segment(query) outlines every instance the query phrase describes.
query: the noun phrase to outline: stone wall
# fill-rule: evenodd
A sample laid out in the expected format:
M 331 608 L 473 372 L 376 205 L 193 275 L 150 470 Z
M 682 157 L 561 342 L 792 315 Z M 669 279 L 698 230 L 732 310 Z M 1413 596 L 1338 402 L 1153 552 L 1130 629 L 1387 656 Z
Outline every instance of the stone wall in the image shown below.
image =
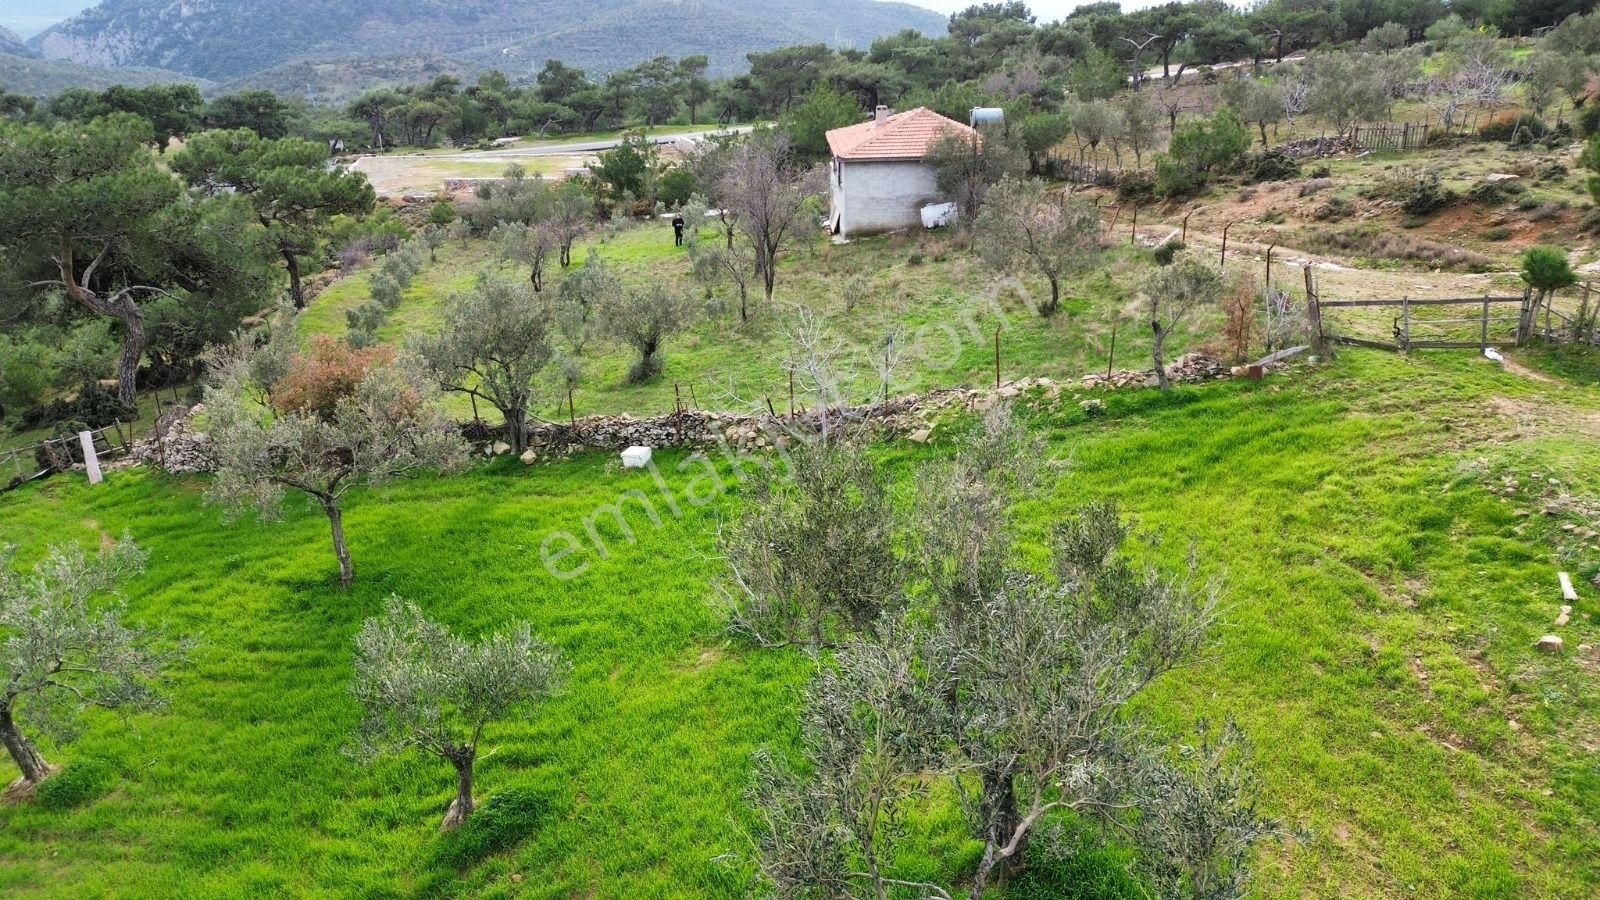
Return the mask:
M 824 429 L 866 431 L 877 437 L 925 443 L 934 439 L 940 415 L 955 410 L 978 412 L 1025 397 L 1042 402 L 1056 401 L 1064 390 L 1098 391 L 1154 385 L 1154 376 L 1148 372 L 1118 372 L 1108 379 L 1104 374 L 1089 375 L 1076 383 L 1063 383 L 1045 377 L 1020 379 L 995 389 L 954 388 L 894 398 L 884 403 L 818 411 L 803 411 L 793 416 L 687 410 L 680 414 L 638 418 L 627 414 L 587 416 L 572 422 L 538 422 L 532 427 L 526 462 L 589 450 L 618 451 L 634 445 L 660 448 L 703 448 L 724 443 L 744 453 L 786 448 L 800 435 L 815 434 Z M 196 419 L 204 415 L 203 404 L 163 417 L 156 434 L 135 444 L 131 458 L 178 475 L 212 471 L 208 435 L 194 427 Z M 1229 370 L 1218 361 L 1202 354 L 1186 354 L 1169 365 L 1169 374 L 1176 383 L 1191 383 L 1229 376 Z M 461 426 L 463 435 L 491 456 L 510 451 L 504 427 L 469 421 Z

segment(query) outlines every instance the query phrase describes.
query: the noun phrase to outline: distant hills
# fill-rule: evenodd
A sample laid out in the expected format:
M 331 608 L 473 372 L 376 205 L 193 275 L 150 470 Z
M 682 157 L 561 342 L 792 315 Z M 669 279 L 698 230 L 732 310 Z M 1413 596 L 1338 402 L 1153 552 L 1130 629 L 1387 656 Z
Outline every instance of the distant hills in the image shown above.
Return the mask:
M 27 47 L 16 33 L 0 25 L 0 54 L 8 54 L 24 56 L 32 56 L 33 52 Z
M 213 86 L 208 81 L 168 70 L 139 67 L 108 68 L 57 60 L 45 60 L 0 49 L 0 88 L 19 94 L 48 97 L 74 87 L 101 90 L 118 84 L 139 87 L 160 83 L 186 82 L 195 83 L 204 91 Z
M 264 82 L 289 88 L 304 75 L 337 72 L 342 67 L 377 71 L 416 68 L 501 69 L 524 79 L 551 57 L 599 73 L 629 66 L 657 55 L 707 54 L 713 75 L 742 70 L 746 53 L 806 42 L 865 46 L 877 37 L 909 28 L 942 35 L 945 18 L 918 6 L 873 0 L 516 0 L 104 0 L 100 4 L 31 38 L 26 45 L 45 59 L 99 67 L 137 66 L 179 72 L 195 78 L 228 83 Z

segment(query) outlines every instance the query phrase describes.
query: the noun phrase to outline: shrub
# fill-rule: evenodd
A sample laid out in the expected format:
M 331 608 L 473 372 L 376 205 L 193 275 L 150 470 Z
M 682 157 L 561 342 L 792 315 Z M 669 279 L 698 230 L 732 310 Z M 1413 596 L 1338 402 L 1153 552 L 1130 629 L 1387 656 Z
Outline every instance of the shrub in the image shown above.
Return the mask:
M 1156 161 L 1156 172 L 1157 192 L 1164 198 L 1180 198 L 1190 195 L 1204 185 L 1205 179 L 1203 175 L 1185 166 L 1179 162 L 1167 156 L 1160 156 Z
M 695 176 L 687 166 L 674 166 L 659 177 L 656 187 L 657 200 L 669 207 L 680 209 L 689 202 L 696 186 Z
M 347 328 L 351 331 L 357 331 L 376 332 L 386 319 L 387 311 L 382 304 L 375 301 L 367 301 L 352 309 L 346 311 Z
M 1442 185 L 1437 174 L 1431 171 L 1412 171 L 1390 181 L 1385 192 L 1398 201 L 1403 211 L 1412 216 L 1425 216 L 1453 204 L 1457 198 L 1455 193 Z
M 399 305 L 402 292 L 402 286 L 392 273 L 380 271 L 371 278 L 369 290 L 373 300 L 380 304 L 383 308 L 392 310 Z
M 100 758 L 90 757 L 73 763 L 54 776 L 40 783 L 35 796 L 37 802 L 42 808 L 58 811 L 81 806 L 102 796 L 108 791 L 116 776 L 115 767 L 108 761 Z
M 284 378 L 273 387 L 272 404 L 284 412 L 308 411 L 322 417 L 330 417 L 339 401 L 353 394 L 356 388 L 373 368 L 391 362 L 394 356 L 393 349 L 384 345 L 360 349 L 343 344 L 325 335 L 313 336 L 309 351 L 294 357 Z
M 1484 240 L 1497 242 L 1507 240 L 1512 234 L 1511 229 L 1505 226 L 1495 226 L 1485 230 L 1482 236 Z
M 1173 133 L 1169 145 L 1169 156 L 1193 172 L 1208 173 L 1229 169 L 1241 159 L 1250 146 L 1251 138 L 1245 126 L 1231 108 L 1224 107 L 1209 117 L 1193 119 L 1180 125 Z
M 1565 201 L 1550 201 L 1539 204 L 1529 212 L 1529 220 L 1534 221 L 1544 221 L 1555 218 L 1567 210 L 1568 206 Z
M 1484 272 L 1493 262 L 1483 254 L 1385 229 L 1372 222 L 1358 227 L 1342 229 L 1306 229 L 1295 236 L 1296 245 L 1308 251 L 1363 258 L 1409 262 L 1429 267 Z
M 1467 196 L 1470 201 L 1485 205 L 1494 205 L 1505 201 L 1506 195 L 1500 182 L 1483 181 L 1475 185 L 1468 191 Z
M 1586 186 L 1592 197 L 1600 202 L 1600 133 L 1592 135 L 1588 140 L 1578 159 L 1578 165 L 1596 174 L 1591 174 L 1586 181 Z
M 1319 221 L 1339 221 L 1349 216 L 1353 210 L 1350 201 L 1337 196 L 1331 196 L 1323 204 L 1313 211 L 1313 217 Z
M 1586 105 L 1578 111 L 1576 118 L 1577 129 L 1580 135 L 1586 138 L 1600 133 L 1600 106 L 1594 105 Z
M 359 241 L 374 251 L 386 251 L 397 247 L 409 237 L 410 230 L 406 224 L 394 215 L 391 209 L 381 208 L 372 214 L 360 219 L 349 216 L 335 216 L 330 221 L 328 240 L 329 246 L 344 247 Z
M 1301 169 L 1299 162 L 1281 151 L 1274 150 L 1252 155 L 1247 163 L 1250 180 L 1256 182 L 1265 182 L 1289 180 L 1300 177 Z
M 1544 138 L 1550 131 L 1549 126 L 1535 114 L 1525 112 L 1513 118 L 1495 119 L 1479 128 L 1479 135 L 1483 140 L 1511 142 L 1515 146 L 1525 146 L 1535 140 Z
M 1156 199 L 1158 187 L 1156 177 L 1149 172 L 1142 170 L 1134 170 L 1121 173 L 1117 178 L 1116 187 L 1117 197 L 1122 201 L 1142 204 L 1150 202 Z
M 1299 189 L 1299 196 L 1303 198 L 1333 187 L 1336 183 L 1333 179 L 1325 177 L 1310 179 L 1302 183 Z
M 1316 179 L 1326 179 L 1331 177 L 1331 168 L 1325 164 L 1321 164 L 1312 169 L 1309 177 Z
M 1569 173 L 1568 167 L 1558 161 L 1550 161 L 1540 166 L 1536 173 L 1536 180 L 1543 182 L 1558 181 L 1566 178 Z
M 1163 266 L 1170 265 L 1176 255 L 1186 249 L 1185 243 L 1178 240 L 1171 240 L 1157 246 L 1153 252 L 1153 257 L 1158 264 Z
M 437 856 L 439 862 L 457 869 L 462 869 L 472 865 L 492 854 L 514 846 L 533 833 L 548 816 L 550 804 L 544 795 L 528 789 L 513 788 L 494 795 L 457 830 L 442 837 Z

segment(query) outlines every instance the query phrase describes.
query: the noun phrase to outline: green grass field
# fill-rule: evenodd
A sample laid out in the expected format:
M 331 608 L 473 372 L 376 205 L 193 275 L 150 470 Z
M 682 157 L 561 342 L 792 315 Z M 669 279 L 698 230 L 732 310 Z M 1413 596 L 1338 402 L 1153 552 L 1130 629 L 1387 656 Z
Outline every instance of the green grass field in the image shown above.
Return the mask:
M 632 360 L 625 348 L 597 339 L 583 357 L 584 380 L 576 395 L 577 412 L 659 415 L 673 411 L 676 389 L 708 409 L 733 409 L 768 398 L 779 408 L 787 404 L 786 333 L 800 307 L 821 315 L 845 349 L 839 364 L 851 402 L 869 401 L 880 388 L 872 363 L 890 329 L 898 330 L 903 357 L 890 386 L 893 394 L 947 387 L 993 385 L 995 327 L 1001 326 L 1001 377 L 1045 376 L 1069 378 L 1105 368 L 1114 351 L 1116 368 L 1150 368 L 1149 339 L 1138 300 L 1129 287 L 1148 263 L 1148 254 L 1120 248 L 1107 253 L 1107 265 L 1064 283 L 1062 309 L 1052 318 L 1039 317 L 1027 306 L 1047 296 L 1043 280 L 1000 278 L 963 248 L 934 235 L 863 240 L 840 246 L 818 242 L 785 256 L 772 305 L 753 290 L 751 321 L 740 322 L 733 288 L 719 284 L 710 299 L 692 278 L 685 251 L 673 246 L 671 228 L 658 220 L 604 235 L 574 248 L 574 265 L 581 265 L 592 247 L 633 286 L 661 282 L 701 300 L 703 309 L 690 329 L 667 340 L 665 374 L 642 385 L 627 384 L 626 375 Z M 417 277 L 378 336 L 381 340 L 402 344 L 405 335 L 438 327 L 440 302 L 451 293 L 469 289 L 478 273 L 494 266 L 486 241 L 450 242 Z M 345 312 L 369 299 L 368 273 L 358 273 L 326 289 L 301 317 L 302 333 L 340 335 L 346 331 Z M 564 418 L 552 390 L 543 405 L 546 415 Z M 553 264 L 546 291 L 557 290 L 562 274 Z M 1175 353 L 1185 349 L 1181 338 L 1167 345 Z
M 724 857 L 749 849 L 743 796 L 753 748 L 794 749 L 797 694 L 809 664 L 794 651 L 754 650 L 725 638 L 708 604 L 717 520 L 737 510 L 737 493 L 656 526 L 635 514 L 633 543 L 606 527 L 608 558 L 585 549 L 586 574 L 563 583 L 540 562 L 540 543 L 555 530 L 582 534 L 584 517 L 631 487 L 655 494 L 647 475 L 625 474 L 605 455 L 531 467 L 502 461 L 450 479 L 423 479 L 353 495 L 347 513 L 358 584 L 341 594 L 321 514 L 294 504 L 283 523 L 229 522 L 200 499 L 204 482 L 125 470 L 95 490 L 66 475 L 0 497 L 0 540 L 20 544 L 18 565 L 32 565 L 51 542 L 131 533 L 150 553 L 149 571 L 126 586 L 133 618 L 201 638 L 162 712 L 94 717 L 80 742 L 45 750 L 57 762 L 105 759 L 117 774 L 104 794 L 71 810 L 0 808 L 0 889 L 11 896 L 299 896 L 742 897 L 750 869 Z M 1592 482 L 1600 424 L 1593 360 L 1524 355 L 1542 380 L 1503 370 L 1468 353 L 1389 354 L 1352 350 L 1328 366 L 1252 382 L 1109 394 L 1105 414 L 1089 417 L 1071 394 L 1026 416 L 1070 467 L 1024 506 L 1030 559 L 1056 513 L 1093 498 L 1116 498 L 1141 526 L 1165 537 L 1155 554 L 1175 564 L 1193 545 L 1207 572 L 1225 579 L 1227 609 L 1209 657 L 1158 682 L 1145 706 L 1177 735 L 1202 718 L 1236 717 L 1254 741 L 1268 809 L 1311 837 L 1263 851 L 1256 878 L 1261 896 L 1594 896 L 1600 887 L 1600 778 L 1595 656 L 1570 651 L 1600 641 L 1600 605 L 1587 581 L 1600 567 L 1600 550 L 1577 512 L 1539 514 L 1556 497 L 1571 512 L 1600 508 Z M 526 787 L 548 798 L 548 818 L 518 845 L 462 872 L 440 863 L 437 824 L 454 786 L 446 765 L 414 756 L 361 765 L 340 752 L 359 716 L 348 690 L 354 630 L 394 592 L 469 635 L 525 618 L 575 663 L 568 692 L 528 717 L 488 734 L 478 776 L 482 795 Z M 903 869 L 958 876 L 973 859 L 957 816 L 937 813 L 912 825 Z M 1532 652 L 1558 608 L 1557 568 L 1572 572 L 1582 593 L 1561 659 Z M 948 447 L 880 450 L 907 488 L 918 462 Z M 679 473 L 680 452 L 661 455 L 668 488 L 681 493 L 697 469 Z M 694 352 L 676 346 L 668 371 Z

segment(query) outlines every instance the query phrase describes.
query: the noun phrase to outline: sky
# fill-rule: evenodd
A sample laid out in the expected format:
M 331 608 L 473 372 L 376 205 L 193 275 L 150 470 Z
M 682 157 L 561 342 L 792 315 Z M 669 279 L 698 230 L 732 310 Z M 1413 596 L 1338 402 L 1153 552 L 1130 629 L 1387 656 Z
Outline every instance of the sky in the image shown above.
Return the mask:
M 65 19 L 95 4 L 96 0 L 0 0 L 0 25 L 27 37 L 42 30 L 55 22 Z

